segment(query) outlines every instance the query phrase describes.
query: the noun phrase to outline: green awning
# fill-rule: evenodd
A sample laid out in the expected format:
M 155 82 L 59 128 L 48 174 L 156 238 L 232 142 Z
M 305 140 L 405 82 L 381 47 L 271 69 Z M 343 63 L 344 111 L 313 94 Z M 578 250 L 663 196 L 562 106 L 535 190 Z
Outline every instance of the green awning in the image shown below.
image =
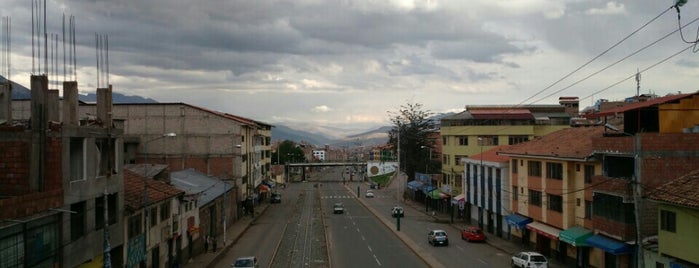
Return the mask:
M 437 189 L 436 189 L 428 193 L 428 196 L 433 199 L 442 199 L 447 198 L 450 196 L 444 193 L 441 190 Z
M 559 237 L 560 241 L 568 243 L 576 247 L 584 246 L 588 246 L 585 240 L 593 235 L 592 231 L 579 226 L 575 226 L 560 232 Z

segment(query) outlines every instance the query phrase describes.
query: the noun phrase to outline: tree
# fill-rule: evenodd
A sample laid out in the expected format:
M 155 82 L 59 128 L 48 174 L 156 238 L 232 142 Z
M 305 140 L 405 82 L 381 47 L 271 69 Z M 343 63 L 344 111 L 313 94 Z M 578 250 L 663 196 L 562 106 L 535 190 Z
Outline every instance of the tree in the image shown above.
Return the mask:
M 416 171 L 424 171 L 425 168 L 432 166 L 428 155 L 435 141 L 430 137 L 430 133 L 435 132 L 435 123 L 431 118 L 433 114 L 429 111 L 424 111 L 421 104 L 418 103 L 402 105 L 398 112 L 391 114 L 391 120 L 393 127 L 389 132 L 389 139 L 388 144 L 393 146 L 394 150 L 398 148 L 398 142 L 400 142 L 400 170 L 403 170 L 408 176 L 412 180 Z M 397 139 L 400 135 L 400 140 Z
M 279 164 L 284 164 L 298 162 L 306 162 L 305 155 L 304 151 L 299 147 L 303 147 L 303 145 L 299 145 L 294 142 L 289 140 L 285 140 L 278 145 L 277 151 L 272 153 L 272 157 L 273 161 L 279 160 Z

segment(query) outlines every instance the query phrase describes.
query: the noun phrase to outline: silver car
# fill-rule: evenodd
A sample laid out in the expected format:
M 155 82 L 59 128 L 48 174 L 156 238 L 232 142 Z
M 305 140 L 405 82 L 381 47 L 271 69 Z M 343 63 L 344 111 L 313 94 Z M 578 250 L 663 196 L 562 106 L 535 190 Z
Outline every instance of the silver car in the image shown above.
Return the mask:
M 434 245 L 432 246 L 443 245 L 448 246 L 449 241 L 448 238 L 446 231 L 442 230 L 433 230 L 428 233 L 428 243 Z

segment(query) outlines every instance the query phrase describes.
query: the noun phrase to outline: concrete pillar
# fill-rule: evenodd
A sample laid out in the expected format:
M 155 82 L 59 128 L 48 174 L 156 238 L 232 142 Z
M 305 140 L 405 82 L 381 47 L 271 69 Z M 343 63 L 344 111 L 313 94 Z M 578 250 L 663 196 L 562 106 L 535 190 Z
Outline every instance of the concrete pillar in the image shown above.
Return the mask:
M 103 127 L 111 127 L 112 123 L 112 101 L 111 86 L 108 88 L 97 88 L 97 115 L 98 119 L 102 124 Z
M 35 191 L 43 191 L 44 189 L 46 154 L 46 147 L 47 117 L 48 87 L 48 79 L 46 75 L 33 75 L 31 78 L 31 120 L 32 142 L 30 168 L 31 166 L 29 184 L 31 189 Z
M 78 86 L 76 81 L 68 81 L 63 83 L 63 94 L 62 121 L 64 125 L 77 126 L 79 125 L 78 116 Z
M 48 90 L 47 101 L 47 120 L 50 122 L 59 122 L 60 120 L 59 105 L 59 91 L 57 90 Z
M 8 80 L 8 83 L 4 83 L 0 84 L 0 125 L 4 124 L 8 125 L 12 125 L 12 116 L 11 111 L 12 113 L 11 104 L 12 102 L 11 97 L 11 85 Z

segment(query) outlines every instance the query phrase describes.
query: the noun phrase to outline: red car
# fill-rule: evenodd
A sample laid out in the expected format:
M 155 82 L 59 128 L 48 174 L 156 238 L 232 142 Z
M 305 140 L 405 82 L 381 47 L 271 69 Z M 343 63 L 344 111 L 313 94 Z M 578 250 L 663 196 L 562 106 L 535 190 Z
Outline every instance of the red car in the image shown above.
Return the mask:
M 486 237 L 483 231 L 478 227 L 472 226 L 468 226 L 461 230 L 461 238 L 469 242 L 474 241 L 485 241 Z

